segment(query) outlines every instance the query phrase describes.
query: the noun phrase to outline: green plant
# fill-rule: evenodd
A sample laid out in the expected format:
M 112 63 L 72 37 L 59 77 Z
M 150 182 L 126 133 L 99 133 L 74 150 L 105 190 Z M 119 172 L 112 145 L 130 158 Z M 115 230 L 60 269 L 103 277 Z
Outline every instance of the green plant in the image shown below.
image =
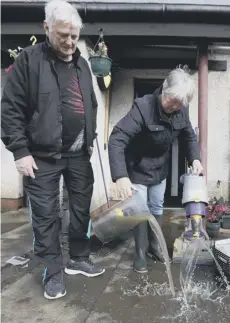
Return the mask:
M 8 51 L 10 55 L 10 57 L 13 57 L 14 59 L 14 60 L 18 57 L 20 53 L 23 49 L 23 48 L 18 46 L 17 49 L 11 50 L 13 49 L 8 49 Z M 34 35 L 30 37 L 30 41 L 32 41 L 32 45 L 35 45 L 37 43 L 37 39 Z M 10 72 L 11 68 L 12 70 L 13 64 L 12 64 L 7 68 L 5 70 L 6 72 Z
M 108 49 L 104 41 L 103 40 L 99 42 L 97 46 L 98 46 L 98 49 L 96 50 L 88 47 L 87 50 L 88 48 L 89 56 L 92 57 L 108 57 Z

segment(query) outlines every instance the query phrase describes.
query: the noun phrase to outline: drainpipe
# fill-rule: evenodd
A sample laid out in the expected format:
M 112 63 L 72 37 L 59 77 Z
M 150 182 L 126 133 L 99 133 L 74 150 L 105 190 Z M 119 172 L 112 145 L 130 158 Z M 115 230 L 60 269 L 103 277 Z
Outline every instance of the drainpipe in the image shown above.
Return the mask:
M 203 44 L 199 46 L 199 56 L 198 79 L 198 117 L 199 137 L 199 141 L 201 152 L 201 161 L 204 168 L 204 174 L 207 182 L 207 157 L 208 135 L 208 44 Z

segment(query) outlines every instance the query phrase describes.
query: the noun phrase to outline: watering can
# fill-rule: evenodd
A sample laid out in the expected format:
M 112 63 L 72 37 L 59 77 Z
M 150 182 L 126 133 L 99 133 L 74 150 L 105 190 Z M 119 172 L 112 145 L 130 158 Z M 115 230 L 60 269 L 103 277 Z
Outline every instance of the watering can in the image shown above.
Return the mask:
M 99 240 L 103 243 L 107 243 L 117 238 L 133 229 L 138 224 L 143 221 L 147 221 L 151 216 L 146 202 L 142 196 L 135 191 L 131 197 L 123 201 L 116 203 L 116 204 L 97 216 L 91 218 L 92 222 L 92 227 L 95 234 Z

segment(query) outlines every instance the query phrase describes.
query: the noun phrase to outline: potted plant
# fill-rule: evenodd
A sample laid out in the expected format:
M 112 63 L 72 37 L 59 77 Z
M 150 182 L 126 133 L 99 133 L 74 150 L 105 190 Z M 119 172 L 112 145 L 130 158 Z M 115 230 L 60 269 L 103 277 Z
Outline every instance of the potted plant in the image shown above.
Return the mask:
M 226 205 L 222 205 L 220 211 L 222 215 L 221 227 L 224 229 L 230 229 L 230 207 L 229 207 Z
M 220 230 L 220 222 L 217 218 L 216 215 L 212 214 L 206 217 L 206 231 L 208 234 L 210 238 L 217 238 Z
M 17 49 L 11 50 L 12 49 L 8 49 L 8 52 L 13 59 L 16 60 L 16 59 L 19 55 L 23 49 L 22 47 L 18 46 L 17 45 Z M 30 40 L 32 43 L 32 45 L 35 45 L 37 43 L 37 39 L 34 35 L 32 36 L 31 36 Z M 12 64 L 6 68 L 5 71 L 6 73 L 10 72 L 13 66 L 13 64 Z
M 102 77 L 106 76 L 110 73 L 112 65 L 112 61 L 108 56 L 108 49 L 103 39 L 103 31 L 101 31 L 101 33 L 99 37 L 99 39 L 94 48 L 94 49 L 88 48 L 89 56 L 89 61 L 90 61 L 93 74 L 98 77 Z M 98 50 L 95 50 L 96 46 Z

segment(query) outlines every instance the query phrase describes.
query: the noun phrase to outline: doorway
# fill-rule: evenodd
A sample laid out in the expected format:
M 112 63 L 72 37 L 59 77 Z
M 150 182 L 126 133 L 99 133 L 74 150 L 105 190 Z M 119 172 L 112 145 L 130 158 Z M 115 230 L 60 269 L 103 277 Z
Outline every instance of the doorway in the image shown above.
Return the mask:
M 180 182 L 180 176 L 184 174 L 186 170 L 186 160 L 183 147 L 181 143 L 176 139 L 171 148 L 170 156 L 169 169 L 169 173 L 167 178 L 167 182 L 165 196 L 165 200 L 164 207 L 181 207 L 182 194 L 183 188 L 182 184 Z M 152 93 L 163 84 L 164 79 L 134 79 L 134 98 L 145 96 L 144 95 Z

